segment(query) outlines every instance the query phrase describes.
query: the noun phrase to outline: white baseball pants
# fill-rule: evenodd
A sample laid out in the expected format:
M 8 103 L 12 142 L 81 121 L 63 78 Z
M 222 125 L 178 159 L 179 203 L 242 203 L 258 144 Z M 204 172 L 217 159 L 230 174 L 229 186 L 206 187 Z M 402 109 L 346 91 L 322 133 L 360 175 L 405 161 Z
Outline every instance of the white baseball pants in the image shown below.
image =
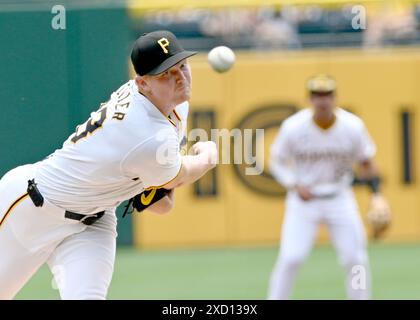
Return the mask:
M 76 220 L 71 220 L 64 217 L 65 210 L 57 207 L 44 198 L 44 203 L 42 207 L 35 207 L 27 192 L 27 181 L 34 177 L 37 164 L 18 167 L 8 172 L 0 181 L 0 299 L 12 299 L 26 283 L 44 263 L 48 264 L 55 278 L 62 299 L 105 299 L 112 276 L 115 257 L 116 241 L 116 219 L 115 212 L 106 212 L 104 216 L 92 225 L 88 226 Z
M 333 199 L 316 199 L 305 202 L 295 193 L 291 193 L 287 196 L 285 217 L 283 223 L 279 254 L 269 284 L 268 299 L 286 299 L 290 297 L 296 273 L 309 254 L 316 238 L 320 223 L 325 223 L 328 229 L 331 241 L 337 251 L 340 263 L 344 266 L 347 275 L 346 280 L 347 295 L 349 299 L 370 299 L 370 271 L 367 252 L 365 231 L 358 210 L 352 190 L 347 190 Z

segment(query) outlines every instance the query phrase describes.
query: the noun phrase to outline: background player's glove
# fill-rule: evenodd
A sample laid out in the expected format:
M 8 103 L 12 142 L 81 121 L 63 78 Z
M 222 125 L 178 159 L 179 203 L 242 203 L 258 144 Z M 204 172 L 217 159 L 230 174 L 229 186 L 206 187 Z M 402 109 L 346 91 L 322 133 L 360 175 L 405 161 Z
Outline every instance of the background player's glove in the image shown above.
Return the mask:
M 391 222 L 391 211 L 390 207 L 388 203 L 384 197 L 380 195 L 373 195 L 370 204 L 369 210 L 367 215 L 368 223 L 372 226 L 373 232 L 373 237 L 376 239 L 380 238 L 384 231 L 390 226 Z
M 130 199 L 126 207 L 126 209 L 123 215 L 123 218 L 127 213 L 129 208 L 132 204 L 133 210 L 138 211 L 136 212 L 141 212 L 153 204 L 160 200 L 170 192 L 172 190 L 170 190 L 163 188 L 153 188 L 146 190 Z

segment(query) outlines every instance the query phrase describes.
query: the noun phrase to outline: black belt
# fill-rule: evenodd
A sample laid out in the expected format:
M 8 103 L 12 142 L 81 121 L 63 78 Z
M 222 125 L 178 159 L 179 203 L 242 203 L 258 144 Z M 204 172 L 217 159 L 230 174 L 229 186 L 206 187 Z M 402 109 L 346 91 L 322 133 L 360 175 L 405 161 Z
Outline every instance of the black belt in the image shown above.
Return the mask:
M 65 211 L 65 218 L 76 220 L 78 220 L 83 223 L 87 225 L 90 225 L 94 223 L 104 215 L 104 211 L 102 211 L 92 215 L 83 215 L 81 214 L 68 211 Z
M 85 215 L 65 210 L 65 218 L 76 220 L 81 222 L 86 225 L 91 225 L 101 218 L 104 214 L 104 211 L 99 212 L 92 215 Z M 42 207 L 44 200 L 42 195 L 38 189 L 33 178 L 32 180 L 28 180 L 28 187 L 27 192 L 36 207 Z

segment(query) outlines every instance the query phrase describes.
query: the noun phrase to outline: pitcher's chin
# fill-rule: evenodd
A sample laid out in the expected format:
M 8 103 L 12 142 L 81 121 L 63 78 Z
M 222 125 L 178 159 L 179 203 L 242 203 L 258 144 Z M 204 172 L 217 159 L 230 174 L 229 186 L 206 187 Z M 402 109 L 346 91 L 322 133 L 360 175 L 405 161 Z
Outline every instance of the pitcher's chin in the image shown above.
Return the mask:
M 184 92 L 184 93 L 179 95 L 179 99 L 176 100 L 178 100 L 176 104 L 177 104 L 177 105 L 190 100 L 191 98 L 191 92 Z

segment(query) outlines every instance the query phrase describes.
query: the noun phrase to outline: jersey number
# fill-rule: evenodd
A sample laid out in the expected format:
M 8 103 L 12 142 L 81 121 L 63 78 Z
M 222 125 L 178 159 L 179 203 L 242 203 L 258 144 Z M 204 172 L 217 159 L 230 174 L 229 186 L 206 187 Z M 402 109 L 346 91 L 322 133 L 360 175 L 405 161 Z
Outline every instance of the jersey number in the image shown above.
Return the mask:
M 98 129 L 102 127 L 107 115 L 107 107 L 108 103 L 115 103 L 110 100 L 106 103 L 102 103 L 101 107 L 98 111 L 91 113 L 91 117 L 83 124 L 76 127 L 76 131 L 71 138 L 71 142 L 75 143 L 91 134 Z M 124 119 L 126 111 L 130 104 L 129 98 L 130 94 L 129 85 L 125 84 L 118 89 L 116 93 L 118 98 L 114 109 L 114 105 L 110 106 L 114 112 L 112 118 L 120 121 Z
M 76 127 L 76 131 L 74 135 L 71 139 L 72 142 L 75 143 L 81 139 L 86 137 L 90 134 L 91 134 L 96 130 L 102 127 L 103 124 L 106 118 L 107 109 L 108 108 L 104 107 L 91 114 L 91 117 L 83 124 Z

